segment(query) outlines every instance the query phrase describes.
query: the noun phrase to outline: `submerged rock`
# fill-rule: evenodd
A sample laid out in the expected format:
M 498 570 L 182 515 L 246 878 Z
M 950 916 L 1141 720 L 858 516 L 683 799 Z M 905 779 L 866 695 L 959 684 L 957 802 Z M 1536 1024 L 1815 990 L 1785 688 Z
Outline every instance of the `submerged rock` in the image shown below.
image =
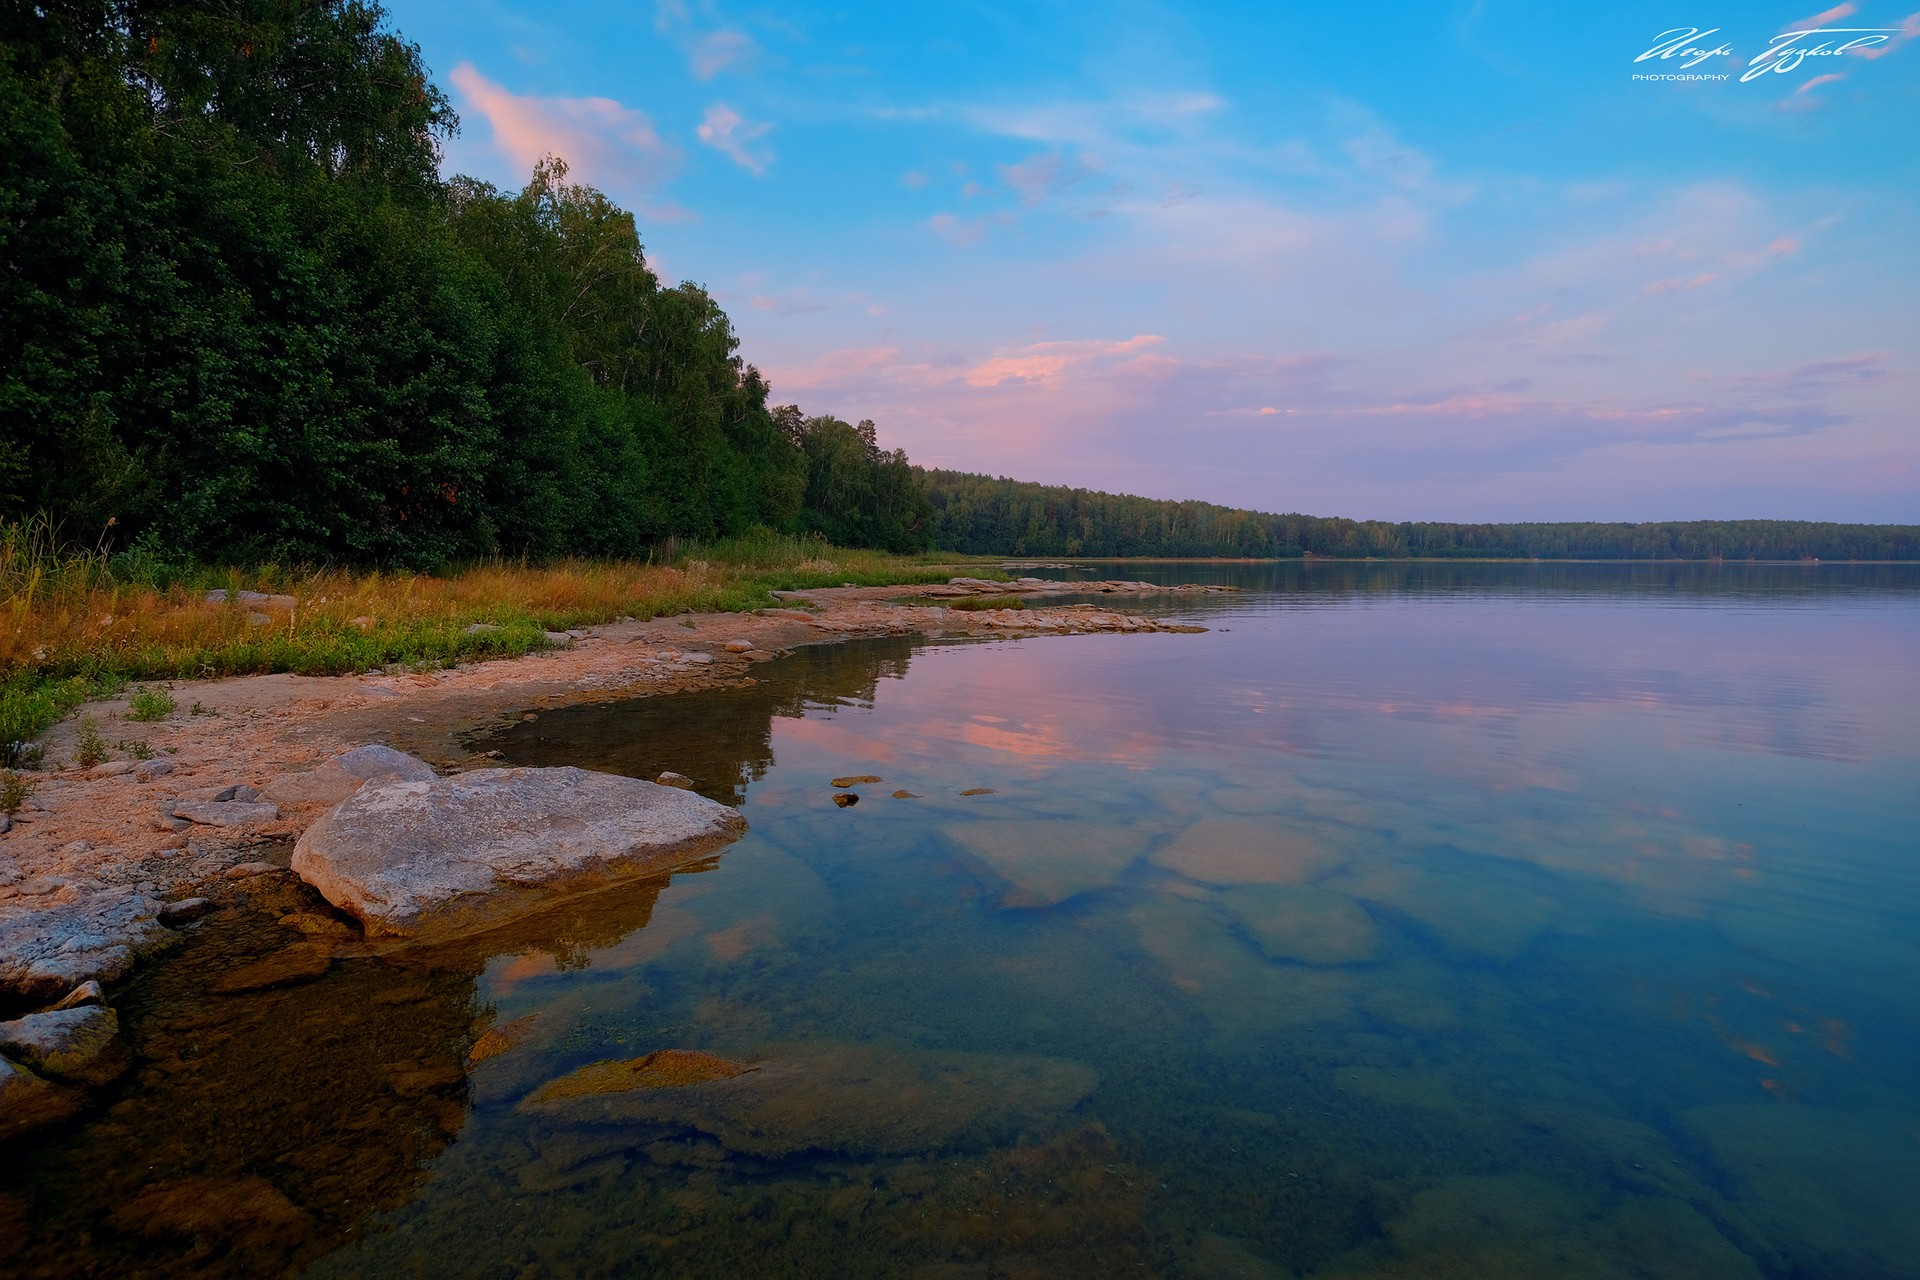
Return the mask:
M 666 1049 L 626 1061 L 608 1060 L 593 1063 L 535 1089 L 525 1102 L 531 1107 L 566 1099 L 644 1090 L 681 1088 L 717 1080 L 730 1079 L 756 1068 L 694 1050 Z
M 1000 905 L 1011 907 L 1048 907 L 1079 894 L 1112 885 L 1145 850 L 1149 835 L 1137 829 L 1097 827 L 1069 820 L 1029 820 L 1009 819 L 959 823 L 945 829 L 949 838 L 1011 886 L 1000 897 Z
M 315 822 L 297 843 L 291 867 L 333 904 L 360 919 L 370 936 L 449 937 L 487 929 L 560 893 L 591 889 L 662 872 L 698 860 L 740 837 L 747 824 L 736 811 L 693 793 L 632 778 L 568 768 L 481 770 L 432 781 L 380 781 L 365 787 Z
M 837 777 L 831 780 L 831 785 L 836 788 L 847 788 L 864 784 L 876 784 L 884 781 L 880 776 L 868 774 Z
M 731 1152 L 774 1158 L 813 1149 L 859 1155 L 911 1154 L 992 1143 L 1055 1126 L 1099 1085 L 1098 1073 L 1083 1064 L 1053 1057 L 905 1051 L 865 1045 L 812 1046 L 721 1077 L 676 1087 L 637 1087 L 609 1093 L 556 1089 L 571 1076 L 541 1088 L 520 1103 L 520 1110 L 573 1123 L 657 1124 L 663 1132 L 694 1130 L 715 1138 Z M 587 1068 L 630 1068 L 633 1064 L 613 1063 Z
M 1319 965 L 1339 965 L 1374 959 L 1379 947 L 1379 932 L 1365 909 L 1349 897 L 1308 886 L 1284 885 L 1250 885 L 1224 891 L 1219 900 L 1238 919 L 1267 956 Z
M 74 1090 L 51 1083 L 0 1055 L 0 1141 L 66 1118 L 79 1110 L 84 1102 L 83 1096 Z
M 1268 822 L 1232 819 L 1206 819 L 1193 824 L 1153 855 L 1152 862 L 1200 882 L 1221 885 L 1292 884 L 1308 881 L 1341 865 L 1346 857 L 1308 835 Z
M 91 1005 L 32 1014 L 0 1024 L 0 1052 L 40 1074 L 63 1082 L 96 1085 L 108 1083 L 123 1073 L 130 1064 L 130 1055 L 121 1037 L 117 1014 L 103 1006 Z
M 847 792 L 843 792 L 832 795 L 833 803 L 839 807 L 846 808 L 857 804 L 860 798 L 858 794 Z
M 307 943 L 296 943 L 261 959 L 233 970 L 215 982 L 209 989 L 213 994 L 232 994 L 259 990 L 306 981 L 324 974 L 332 961 L 326 948 Z
M 694 780 L 683 774 L 671 771 L 666 771 L 659 774 L 654 781 L 659 785 L 690 791 L 697 789 Z

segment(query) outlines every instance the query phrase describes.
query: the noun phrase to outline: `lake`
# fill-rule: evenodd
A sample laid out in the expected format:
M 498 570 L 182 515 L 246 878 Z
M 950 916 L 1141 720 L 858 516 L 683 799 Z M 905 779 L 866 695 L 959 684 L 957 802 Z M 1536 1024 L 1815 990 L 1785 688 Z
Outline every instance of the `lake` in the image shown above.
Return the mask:
M 207 975 L 260 948 L 270 924 L 205 938 L 138 979 L 120 1003 L 145 1064 L 109 1110 L 0 1170 L 0 1231 L 22 1240 L 25 1273 L 518 1276 L 1831 1277 L 1920 1277 L 1920 568 L 1879 566 L 1439 565 L 1114 565 L 1030 573 L 1231 583 L 1236 595 L 1147 599 L 1126 607 L 1206 625 L 1208 632 L 961 642 L 901 637 L 811 648 L 757 669 L 754 687 L 550 711 L 492 742 L 514 763 L 689 774 L 704 793 L 742 807 L 751 833 L 708 864 L 432 957 L 341 960 L 322 981 L 240 997 L 207 997 Z M 542 1087 L 592 1063 L 672 1049 L 760 1067 L 730 1082 L 601 1097 Z

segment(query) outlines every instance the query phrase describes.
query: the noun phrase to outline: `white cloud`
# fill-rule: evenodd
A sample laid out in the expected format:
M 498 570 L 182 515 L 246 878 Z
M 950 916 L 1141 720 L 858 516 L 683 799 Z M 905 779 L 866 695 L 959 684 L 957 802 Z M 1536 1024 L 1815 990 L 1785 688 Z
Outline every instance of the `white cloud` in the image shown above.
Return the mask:
M 772 129 L 770 124 L 748 122 L 729 106 L 717 102 L 708 108 L 696 132 L 701 142 L 719 151 L 756 176 L 763 176 L 774 157 L 770 147 L 756 144 Z

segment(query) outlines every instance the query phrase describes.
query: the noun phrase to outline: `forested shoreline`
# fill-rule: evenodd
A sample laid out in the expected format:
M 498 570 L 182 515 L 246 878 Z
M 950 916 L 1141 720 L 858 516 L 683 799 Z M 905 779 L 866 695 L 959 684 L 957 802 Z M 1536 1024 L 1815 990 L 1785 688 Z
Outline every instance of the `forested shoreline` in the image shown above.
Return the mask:
M 1765 520 L 1644 523 L 1608 522 L 1495 523 L 1387 522 L 1260 512 L 1195 501 L 1167 501 L 938 469 L 922 471 L 936 545 L 957 552 L 1022 556 L 1296 558 L 1311 556 L 1346 558 L 1733 560 L 1920 560 L 1920 526 L 1849 524 Z
M 1000 555 L 1681 559 L 1920 559 L 1920 528 L 1765 521 L 1511 524 L 1392 523 L 1257 512 L 914 468 L 903 451 L 881 448 L 875 426 L 777 404 L 718 303 L 698 284 L 664 285 L 649 267 L 634 216 L 548 158 L 517 193 L 439 172 L 440 144 L 459 123 L 413 46 L 362 0 L 67 0 L 0 9 L 0 526 L 48 526 L 75 545 L 140 552 L 148 562 L 437 568 L 496 557 L 644 558 L 667 539 L 720 539 L 764 530 L 904 553 L 932 549 Z
M 698 284 L 663 285 L 647 265 L 634 217 L 548 159 L 519 193 L 440 173 L 438 144 L 458 126 L 447 100 L 376 4 L 334 0 L 247 0 L 233 5 L 109 0 L 6 7 L 0 34 L 0 521 L 47 517 L 69 538 L 212 562 L 291 561 L 429 567 L 487 556 L 638 556 L 663 538 L 719 538 L 762 528 L 908 552 L 927 545 L 924 512 L 903 453 L 880 449 L 873 427 L 769 404 L 768 384 L 742 356 L 728 316 Z

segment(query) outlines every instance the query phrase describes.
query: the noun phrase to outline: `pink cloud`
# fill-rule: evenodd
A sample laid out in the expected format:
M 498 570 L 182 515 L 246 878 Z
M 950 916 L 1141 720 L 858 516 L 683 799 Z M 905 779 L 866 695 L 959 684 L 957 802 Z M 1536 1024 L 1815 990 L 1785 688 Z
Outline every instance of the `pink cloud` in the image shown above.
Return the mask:
M 471 63 L 457 64 L 449 76 L 466 109 L 483 117 L 490 127 L 493 147 L 521 173 L 529 173 L 545 155 L 558 155 L 567 161 L 572 179 L 599 185 L 650 185 L 665 179 L 677 158 L 677 151 L 661 138 L 645 113 L 604 97 L 569 98 L 516 95 L 484 77 Z
M 1820 86 L 1846 79 L 1846 73 L 1829 73 L 1813 77 L 1800 85 L 1795 91 L 1796 95 L 1805 94 Z
M 1798 251 L 1801 247 L 1797 239 L 1789 236 L 1783 236 L 1772 242 L 1768 247 L 1768 252 L 1777 257 L 1787 256 Z
M 708 108 L 696 132 L 701 142 L 719 151 L 756 176 L 763 176 L 773 157 L 771 148 L 754 144 L 772 129 L 770 124 L 751 124 L 726 104 L 715 104 Z
M 1819 28 L 1830 22 L 1842 20 L 1858 12 L 1858 7 L 1855 3 L 1844 2 L 1800 21 L 1787 24 L 1780 29 L 1781 33 Z
M 1898 33 L 1892 40 L 1880 45 L 1858 47 L 1849 51 L 1853 55 L 1872 60 L 1876 60 L 1889 54 L 1908 42 L 1920 37 L 1920 12 L 1916 12 L 1903 19 L 1897 29 Z
M 1659 280 L 1646 285 L 1641 291 L 1643 296 L 1651 297 L 1674 292 L 1689 291 L 1696 289 L 1718 278 L 1718 273 L 1708 272 L 1684 279 L 1676 278 Z
M 1065 370 L 1091 361 L 1138 351 L 1165 341 L 1160 335 L 1142 334 L 1120 342 L 1086 341 L 1040 343 L 995 355 L 968 368 L 963 380 L 972 387 L 991 387 L 1007 382 L 1056 383 Z

